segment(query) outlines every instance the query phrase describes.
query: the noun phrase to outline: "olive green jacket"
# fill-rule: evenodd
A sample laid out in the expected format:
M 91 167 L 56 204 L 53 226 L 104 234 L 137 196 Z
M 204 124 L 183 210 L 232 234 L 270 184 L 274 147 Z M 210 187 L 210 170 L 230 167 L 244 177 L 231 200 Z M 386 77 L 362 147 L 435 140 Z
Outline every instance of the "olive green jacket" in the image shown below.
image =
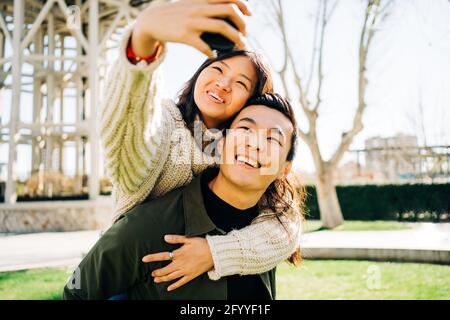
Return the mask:
M 154 283 L 151 272 L 167 265 L 170 261 L 147 263 L 141 261 L 142 257 L 151 253 L 174 250 L 180 246 L 166 243 L 163 238 L 167 234 L 183 234 L 187 236 L 204 236 L 208 234 L 225 234 L 222 230 L 216 227 L 209 217 L 204 206 L 201 190 L 201 174 L 185 187 L 176 189 L 160 198 L 145 202 L 137 206 L 115 223 L 98 241 L 82 261 L 64 288 L 63 299 L 107 299 L 116 295 L 126 293 L 129 299 L 191 299 L 195 300 L 210 299 L 220 299 L 225 300 L 227 296 L 227 276 L 216 281 L 210 280 L 205 273 L 179 288 L 170 292 L 166 291 L 171 282 L 159 283 Z M 268 296 L 275 300 L 275 268 L 268 272 L 259 274 L 268 291 Z

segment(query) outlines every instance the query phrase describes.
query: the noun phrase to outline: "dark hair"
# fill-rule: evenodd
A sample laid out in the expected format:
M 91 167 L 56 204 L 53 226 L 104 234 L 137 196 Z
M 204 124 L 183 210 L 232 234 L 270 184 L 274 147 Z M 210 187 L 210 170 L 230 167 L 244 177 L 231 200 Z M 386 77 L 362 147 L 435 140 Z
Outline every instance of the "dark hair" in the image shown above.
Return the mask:
M 258 215 L 258 219 L 266 219 L 275 216 L 284 227 L 290 238 L 291 234 L 282 221 L 281 217 L 300 222 L 304 219 L 303 217 L 304 205 L 306 197 L 306 191 L 304 187 L 293 181 L 290 178 L 285 177 L 277 179 L 271 183 L 264 194 L 263 201 L 260 202 L 260 210 L 270 210 L 269 214 Z M 296 152 L 298 140 L 298 128 L 292 106 L 287 99 L 278 94 L 270 93 L 266 93 L 248 100 L 246 107 L 252 105 L 263 105 L 272 109 L 279 111 L 291 121 L 293 128 L 291 139 L 291 146 L 287 156 L 287 161 L 292 161 Z M 296 266 L 300 265 L 301 259 L 300 248 L 298 247 L 294 253 L 288 258 L 288 262 Z M 299 229 L 293 232 L 300 232 Z
M 273 92 L 273 84 L 270 69 L 261 55 L 255 52 L 247 50 L 238 50 L 230 52 L 223 53 L 212 59 L 207 59 L 198 69 L 189 81 L 185 85 L 181 91 L 178 98 L 177 105 L 188 128 L 192 131 L 195 118 L 199 111 L 194 99 L 194 92 L 195 84 L 201 72 L 212 63 L 237 56 L 246 56 L 253 64 L 256 70 L 257 80 L 254 90 L 250 97 L 253 97 L 261 94 L 265 92 Z M 224 125 L 226 128 L 232 121 L 228 121 Z

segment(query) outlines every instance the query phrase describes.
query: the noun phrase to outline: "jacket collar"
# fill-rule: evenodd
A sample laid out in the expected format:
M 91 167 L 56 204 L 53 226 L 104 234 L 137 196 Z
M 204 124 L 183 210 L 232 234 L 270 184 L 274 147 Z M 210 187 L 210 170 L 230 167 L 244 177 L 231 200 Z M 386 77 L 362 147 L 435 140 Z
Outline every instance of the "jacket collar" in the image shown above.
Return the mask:
M 183 206 L 185 221 L 185 236 L 197 236 L 205 234 L 217 229 L 219 230 L 209 217 L 206 210 L 201 189 L 201 179 L 204 174 L 211 174 L 213 170 L 217 170 L 217 168 L 210 168 L 202 172 L 189 183 L 183 190 Z

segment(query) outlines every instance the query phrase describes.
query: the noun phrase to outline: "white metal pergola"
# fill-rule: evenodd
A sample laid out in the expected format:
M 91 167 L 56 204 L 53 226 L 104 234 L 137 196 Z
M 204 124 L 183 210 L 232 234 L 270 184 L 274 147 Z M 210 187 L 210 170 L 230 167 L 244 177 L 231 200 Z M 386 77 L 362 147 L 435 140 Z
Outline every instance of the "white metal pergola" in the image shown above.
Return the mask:
M 17 145 L 22 144 L 31 145 L 32 155 L 32 173 L 53 170 L 62 170 L 64 142 L 76 143 L 75 172 L 82 175 L 88 173 L 89 199 L 96 200 L 99 194 L 99 176 L 101 172 L 101 155 L 99 151 L 98 126 L 98 109 L 101 90 L 107 67 L 106 55 L 108 50 L 118 48 L 122 29 L 133 21 L 141 8 L 131 6 L 140 3 L 127 0 L 0 0 L 0 110 L 5 108 L 9 103 L 11 107 L 9 122 L 0 125 L 0 143 L 8 143 L 7 178 L 5 194 L 5 204 L 14 204 L 17 198 L 16 183 Z M 32 93 L 32 122 L 21 121 L 20 116 L 25 107 L 21 97 L 24 92 Z M 69 108 L 64 100 L 75 98 L 75 121 L 68 123 L 63 120 L 64 108 Z M 11 101 L 1 100 L 1 90 L 11 90 Z M 26 73 L 23 66 L 27 66 L 31 73 Z M 54 116 L 56 108 L 59 112 L 59 118 Z

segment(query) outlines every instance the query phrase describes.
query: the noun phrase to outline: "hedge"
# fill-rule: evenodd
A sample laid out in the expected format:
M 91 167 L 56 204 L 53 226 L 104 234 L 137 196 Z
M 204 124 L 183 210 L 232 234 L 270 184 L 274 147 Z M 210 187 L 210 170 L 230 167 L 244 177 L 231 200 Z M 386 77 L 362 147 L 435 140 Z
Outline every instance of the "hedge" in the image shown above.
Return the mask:
M 404 185 L 374 185 L 340 186 L 336 187 L 339 200 L 343 214 L 345 220 L 383 220 L 416 221 L 450 222 L 450 184 L 406 184 Z M 320 219 L 316 193 L 314 186 L 307 186 L 306 219 Z M 43 197 L 39 198 L 19 197 L 17 201 L 62 200 L 77 200 L 88 199 L 88 195 L 60 196 L 51 198 Z M 4 201 L 2 193 L 0 195 L 0 202 Z M 101 193 L 106 196 L 109 193 Z
M 450 210 L 450 184 L 407 184 L 403 185 L 371 185 L 349 186 L 337 186 L 336 189 L 342 212 L 345 220 L 385 220 L 450 222 L 449 216 Z M 307 186 L 307 191 L 308 195 L 306 203 L 307 219 L 320 219 L 316 193 L 314 186 Z
M 38 196 L 34 197 L 26 196 L 18 196 L 17 198 L 17 202 L 23 202 L 44 201 L 60 201 L 81 200 L 86 200 L 90 199 L 88 194 L 83 194 L 81 195 L 60 196 L 46 197 L 48 196 Z M 4 203 L 4 196 L 0 194 L 0 203 Z

